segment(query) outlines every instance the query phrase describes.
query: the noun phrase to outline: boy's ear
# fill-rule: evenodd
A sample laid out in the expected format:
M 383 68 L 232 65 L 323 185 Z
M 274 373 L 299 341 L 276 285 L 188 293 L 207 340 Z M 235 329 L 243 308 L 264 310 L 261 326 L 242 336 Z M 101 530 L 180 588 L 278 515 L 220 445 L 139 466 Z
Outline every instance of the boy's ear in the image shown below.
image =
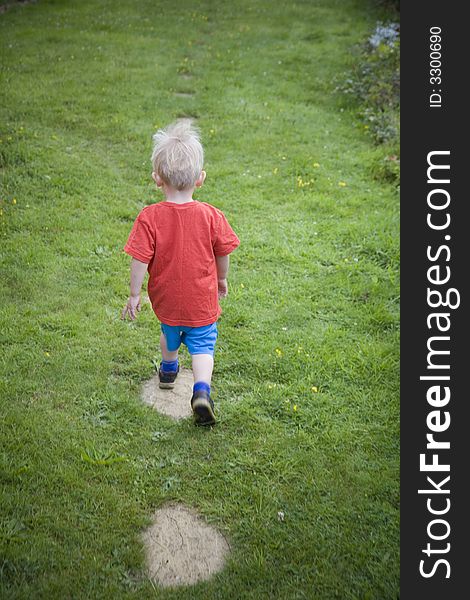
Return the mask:
M 152 178 L 158 187 L 162 187 L 163 183 L 163 181 L 159 175 L 155 172 L 152 172 Z
M 196 188 L 197 187 L 201 187 L 203 184 L 206 178 L 206 172 L 203 170 L 198 178 L 195 183 Z

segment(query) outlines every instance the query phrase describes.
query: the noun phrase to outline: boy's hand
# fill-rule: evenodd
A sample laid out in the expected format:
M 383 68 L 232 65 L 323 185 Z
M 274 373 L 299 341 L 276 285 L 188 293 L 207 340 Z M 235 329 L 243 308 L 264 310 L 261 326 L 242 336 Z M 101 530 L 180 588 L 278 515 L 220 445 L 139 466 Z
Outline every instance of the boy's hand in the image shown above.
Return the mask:
M 227 297 L 228 293 L 228 285 L 227 280 L 226 278 L 220 279 L 219 277 L 218 282 L 218 297 L 221 298 Z
M 127 304 L 123 310 L 121 315 L 121 319 L 125 319 L 127 314 L 128 314 L 131 320 L 135 320 L 137 314 L 141 309 L 141 305 L 140 294 L 136 296 L 130 296 L 128 300 Z

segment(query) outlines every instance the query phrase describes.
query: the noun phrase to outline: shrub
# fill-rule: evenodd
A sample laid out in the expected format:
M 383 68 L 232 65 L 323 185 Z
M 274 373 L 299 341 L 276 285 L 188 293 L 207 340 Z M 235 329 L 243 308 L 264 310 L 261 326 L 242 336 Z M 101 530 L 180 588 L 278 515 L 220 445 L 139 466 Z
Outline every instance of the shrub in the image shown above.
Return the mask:
M 360 46 L 356 65 L 338 88 L 342 93 L 354 98 L 360 104 L 360 114 L 366 126 L 370 131 L 377 143 L 393 143 L 398 140 L 399 132 L 399 107 L 400 73 L 399 69 L 400 53 L 400 31 L 398 23 L 378 24 L 365 43 Z

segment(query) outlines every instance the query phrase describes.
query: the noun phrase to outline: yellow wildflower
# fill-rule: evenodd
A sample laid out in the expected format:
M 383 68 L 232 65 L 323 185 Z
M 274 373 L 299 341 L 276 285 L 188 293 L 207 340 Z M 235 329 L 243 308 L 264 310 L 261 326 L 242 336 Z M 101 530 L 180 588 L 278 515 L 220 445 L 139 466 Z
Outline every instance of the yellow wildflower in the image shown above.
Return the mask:
M 312 389 L 312 392 L 316 393 L 318 392 L 318 388 L 316 386 L 312 386 L 311 391 Z
M 341 187 L 346 187 L 347 185 L 347 183 L 343 181 L 340 181 L 338 185 Z

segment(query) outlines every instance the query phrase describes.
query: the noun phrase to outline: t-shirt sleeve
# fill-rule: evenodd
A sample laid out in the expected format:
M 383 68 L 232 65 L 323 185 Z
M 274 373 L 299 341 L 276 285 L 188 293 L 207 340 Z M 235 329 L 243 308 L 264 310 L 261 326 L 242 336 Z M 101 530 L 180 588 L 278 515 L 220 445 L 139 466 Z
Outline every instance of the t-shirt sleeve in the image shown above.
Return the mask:
M 150 224 L 143 210 L 138 216 L 133 226 L 124 249 L 125 252 L 134 258 L 140 261 L 148 264 L 154 256 L 155 252 L 155 237 Z
M 224 256 L 229 254 L 239 246 L 240 241 L 228 222 L 225 216 L 222 212 L 218 212 L 219 218 L 215 234 L 215 238 L 213 242 L 213 247 L 215 256 Z

